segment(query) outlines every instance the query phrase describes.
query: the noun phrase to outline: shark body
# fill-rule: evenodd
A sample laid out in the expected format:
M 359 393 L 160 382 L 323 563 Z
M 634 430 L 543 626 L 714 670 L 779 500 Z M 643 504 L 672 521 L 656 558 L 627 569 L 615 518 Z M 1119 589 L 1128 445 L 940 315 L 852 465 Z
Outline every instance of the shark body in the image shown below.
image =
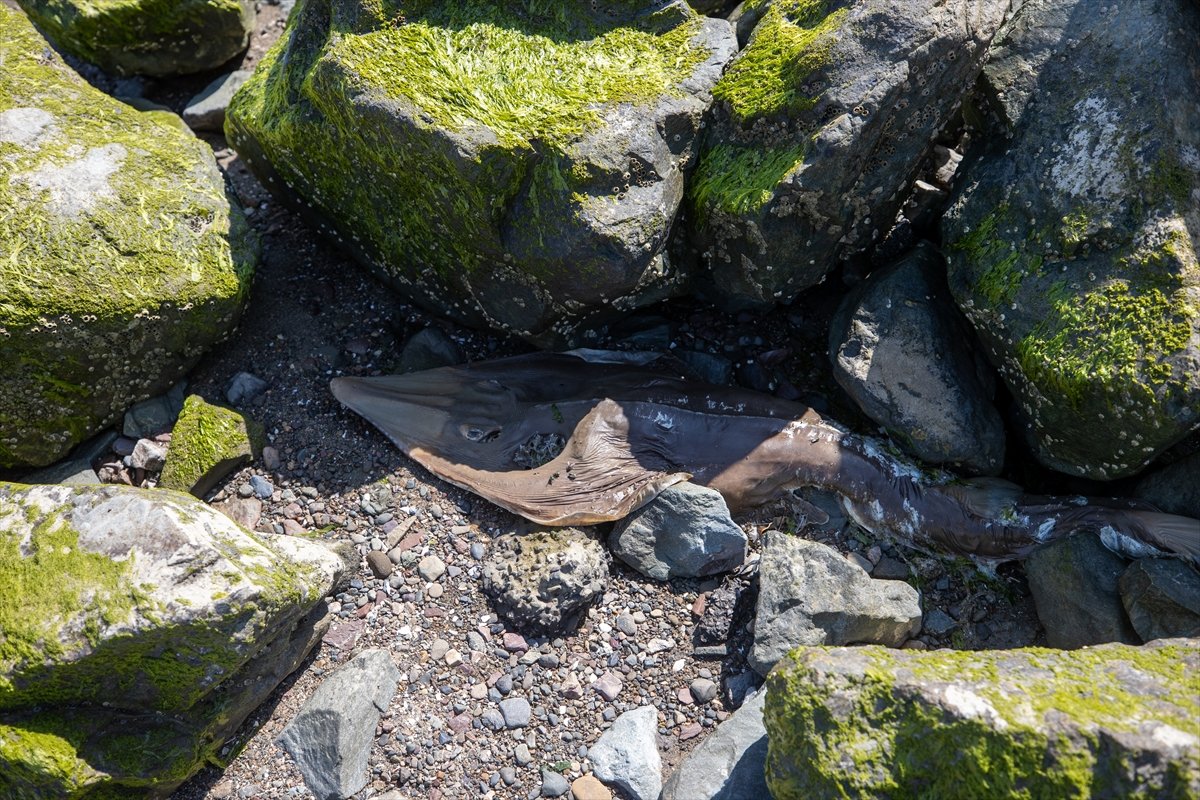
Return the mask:
M 867 529 L 918 546 L 999 561 L 1021 558 L 1044 542 L 1081 530 L 1094 531 L 1111 547 L 1132 556 L 1175 554 L 1200 564 L 1200 520 L 1163 513 L 1139 501 L 1031 495 L 1012 483 L 995 479 L 965 481 L 923 469 L 892 454 L 871 439 L 855 435 L 803 405 L 748 390 L 693 382 L 650 354 L 577 351 L 561 354 L 536 354 L 394 376 L 337 378 L 330 382 L 334 397 L 382 430 L 401 450 L 439 477 L 537 523 L 554 526 L 591 524 L 621 519 L 671 485 L 688 480 L 720 491 L 732 511 L 767 503 L 792 488 L 813 487 L 838 493 L 848 514 Z

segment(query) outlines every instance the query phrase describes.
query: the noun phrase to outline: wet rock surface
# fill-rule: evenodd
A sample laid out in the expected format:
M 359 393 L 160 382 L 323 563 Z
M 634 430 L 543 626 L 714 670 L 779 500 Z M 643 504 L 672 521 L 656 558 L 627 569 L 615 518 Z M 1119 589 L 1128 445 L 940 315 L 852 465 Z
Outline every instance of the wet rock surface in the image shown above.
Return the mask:
M 783 527 L 837 549 L 876 575 L 907 580 L 921 589 L 927 625 L 907 648 L 1018 648 L 1043 641 L 1021 568 L 1011 563 L 985 574 L 967 561 L 918 553 L 866 533 L 808 494 L 829 520 L 817 525 L 811 507 L 786 499 L 734 518 L 747 536 L 747 562 L 728 578 L 649 580 L 614 559 L 607 568 L 607 586 L 573 633 L 551 638 L 520 629 L 500 618 L 480 588 L 483 559 L 499 536 L 526 529 L 517 519 L 428 474 L 328 396 L 330 376 L 384 374 L 400 370 L 403 346 L 422 330 L 436 325 L 469 361 L 522 352 L 526 346 L 509 338 L 465 329 L 394 300 L 388 289 L 360 273 L 348 257 L 270 197 L 220 136 L 207 136 L 266 246 L 247 315 L 233 338 L 189 375 L 189 391 L 218 402 L 240 371 L 258 375 L 268 386 L 242 410 L 263 421 L 268 441 L 261 460 L 236 470 L 205 498 L 248 527 L 320 538 L 345 550 L 359 565 L 326 599 L 334 621 L 306 661 L 294 638 L 300 666 L 217 754 L 227 768 L 207 768 L 175 793 L 176 800 L 289 799 L 308 794 L 303 775 L 274 740 L 326 677 L 363 648 L 387 649 L 401 668 L 400 687 L 375 727 L 364 796 L 386 800 L 476 798 L 514 800 L 568 787 L 577 798 L 623 796 L 595 778 L 587 751 L 623 712 L 653 706 L 664 777 L 729 721 L 729 714 L 762 679 L 747 666 L 763 531 Z M 845 291 L 836 275 L 784 308 L 762 313 L 720 314 L 699 304 L 679 302 L 638 313 L 588 342 L 601 347 L 667 349 L 689 355 L 715 383 L 731 381 L 807 403 L 865 433 L 872 427 L 828 375 L 827 318 Z M 110 90 L 142 92 L 180 112 L 211 76 L 189 81 L 106 82 Z M 282 26 L 281 6 L 263 4 L 251 49 L 240 66 L 253 67 Z M 529 701 L 529 725 L 506 728 L 500 703 L 512 697 Z M 128 444 L 169 431 L 173 414 L 162 428 L 135 433 Z M 417 569 L 431 555 L 444 571 Z M 695 635 L 712 622 L 712 641 Z M 727 613 L 721 594 L 733 586 Z M 706 704 L 710 683 L 720 689 Z
M 0 468 L 47 465 L 118 418 L 127 405 L 162 392 L 194 366 L 206 350 L 229 336 L 246 301 L 258 246 L 209 149 L 167 111 L 140 111 L 89 86 L 49 46 L 21 12 L 0 5 L 0 22 L 5 28 L 5 90 L 0 103 L 0 189 L 0 236 L 5 253 L 0 263 L 0 334 L 5 356 L 0 362 Z

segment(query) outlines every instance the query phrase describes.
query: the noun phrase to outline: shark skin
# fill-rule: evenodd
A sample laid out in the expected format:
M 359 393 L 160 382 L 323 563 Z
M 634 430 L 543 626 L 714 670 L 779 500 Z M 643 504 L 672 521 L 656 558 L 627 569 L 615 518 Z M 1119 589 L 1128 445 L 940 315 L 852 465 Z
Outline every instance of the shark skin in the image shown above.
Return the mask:
M 1106 546 L 1133 557 L 1174 554 L 1200 564 L 1200 520 L 1165 513 L 1134 500 L 1032 495 L 999 478 L 963 481 L 945 472 L 928 471 L 893 455 L 875 441 L 851 433 L 807 407 L 757 392 L 690 381 L 668 360 L 646 355 L 583 350 L 557 354 L 533 354 L 401 375 L 333 378 L 330 389 L 339 401 L 383 431 L 407 455 L 439 477 L 534 522 L 551 526 L 584 525 L 621 519 L 671 485 L 687 480 L 720 491 L 732 512 L 766 503 L 795 488 L 814 487 L 838 493 L 848 514 L 864 528 L 911 545 L 995 562 L 1021 558 L 1044 542 L 1085 529 L 1099 534 Z

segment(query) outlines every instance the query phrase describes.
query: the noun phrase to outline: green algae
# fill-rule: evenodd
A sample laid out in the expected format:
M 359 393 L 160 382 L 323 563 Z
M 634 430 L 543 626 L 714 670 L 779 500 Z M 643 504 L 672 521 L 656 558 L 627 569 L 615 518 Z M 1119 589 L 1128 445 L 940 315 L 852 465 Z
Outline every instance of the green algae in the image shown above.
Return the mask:
M 323 56 L 345 69 L 349 86 L 360 91 L 377 91 L 390 98 L 406 100 L 431 119 L 430 124 L 456 132 L 482 125 L 506 147 L 524 147 L 536 139 L 560 147 L 601 121 L 601 108 L 620 103 L 644 104 L 667 94 L 680 94 L 678 86 L 708 54 L 688 46 L 701 25 L 698 16 L 663 31 L 632 26 L 609 27 L 591 23 L 568 3 L 531 1 L 524 3 L 471 0 L 457 3 L 399 3 L 404 23 L 332 40 Z
M 246 297 L 258 245 L 230 196 L 207 146 L 181 127 L 176 116 L 166 112 L 142 112 L 94 91 L 52 52 L 19 12 L 0 7 L 0 112 L 40 114 L 44 125 L 26 141 L 0 136 L 0 334 L 7 356 L 0 364 L 0 381 L 9 389 L 0 398 L 0 467 L 48 463 L 116 415 L 113 398 L 140 399 L 168 385 L 196 360 L 205 347 L 228 332 Z
M 1193 729 L 1200 689 L 1200 677 L 1185 666 L 1184 656 L 1195 648 L 1167 647 L 1065 652 L 1034 648 L 1004 653 L 938 652 L 900 658 L 876 647 L 862 649 L 863 664 L 840 674 L 810 672 L 805 665 L 809 653 L 797 651 L 769 676 L 764 720 L 770 737 L 767 774 L 772 796 L 780 800 L 815 796 L 956 798 L 965 797 L 1055 798 L 1120 793 L 1122 780 L 1136 771 L 1112 753 L 1097 731 L 1133 731 L 1148 718 L 1186 732 Z M 914 679 L 924 687 L 958 686 L 976 712 L 952 714 L 932 703 L 909 684 Z M 1162 796 L 1187 797 L 1189 779 L 1184 770 L 1167 769 Z M 1128 690 L 1129 682 L 1153 681 L 1158 691 L 1138 696 Z M 1003 681 L 1019 669 L 1021 691 L 1012 691 Z
M 171 446 L 159 481 L 160 488 L 189 492 L 202 497 L 214 483 L 234 468 L 251 460 L 262 445 L 263 432 L 261 426 L 236 411 L 207 403 L 200 396 L 192 395 L 187 398 L 172 432 Z
M 47 36 L 66 51 L 117 73 L 182 74 L 219 66 L 246 46 L 253 19 L 253 4 L 244 0 L 17 0 Z
M 836 33 L 848 15 L 848 9 L 842 8 L 831 12 L 827 0 L 774 0 L 759 22 L 749 43 L 713 89 L 714 98 L 727 104 L 735 119 L 743 123 L 772 115 L 800 113 L 812 109 L 820 98 L 820 87 L 807 85 L 812 75 L 828 63 L 832 49 L 837 40 Z
M 690 201 L 700 220 L 707 220 L 715 210 L 736 216 L 757 213 L 771 201 L 778 186 L 802 165 L 807 151 L 807 142 L 801 142 L 794 145 L 772 149 L 721 143 L 709 149 L 704 153 L 688 187 Z

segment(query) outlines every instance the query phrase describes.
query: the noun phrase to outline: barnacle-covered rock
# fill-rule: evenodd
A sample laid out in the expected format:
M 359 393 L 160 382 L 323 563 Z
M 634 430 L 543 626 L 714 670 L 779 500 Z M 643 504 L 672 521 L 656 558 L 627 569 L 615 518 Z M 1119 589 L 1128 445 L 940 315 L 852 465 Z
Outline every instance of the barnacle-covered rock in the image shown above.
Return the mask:
M 243 720 L 302 660 L 321 635 L 326 613 L 321 603 L 345 570 L 342 560 L 325 546 L 292 537 L 258 537 L 186 494 L 121 487 L 27 486 L 0 482 L 0 758 L 0 796 L 37 800 L 67 797 L 163 797 L 212 757 Z
M 369 269 L 412 299 L 469 324 L 492 326 L 545 344 L 569 339 L 578 326 L 663 297 L 676 289 L 678 275 L 665 255 L 665 244 L 681 198 L 710 89 L 737 47 L 730 25 L 724 21 L 700 16 L 681 0 L 569 1 L 551 4 L 494 0 L 386 3 L 374 8 L 352 0 L 303 0 L 293 13 L 289 30 L 235 97 L 225 120 L 228 138 L 265 185 L 300 206 L 345 244 Z
M 1200 271 L 1195 244 L 1200 238 L 1200 127 L 1192 123 L 1200 113 L 1199 6 L 1189 0 L 1098 3 L 1087 0 L 1027 0 L 997 40 L 983 79 L 997 112 L 979 156 L 942 224 L 953 294 L 974 326 L 1022 412 L 1025 436 L 1042 464 L 1070 474 L 1105 480 L 1131 475 L 1200 425 Z
M 1009 0 L 770 0 L 744 4 L 743 20 L 758 20 L 748 43 L 712 91 L 716 102 L 699 164 L 688 186 L 692 240 L 710 277 L 697 284 L 714 302 L 731 309 L 769 306 L 821 281 L 842 259 L 864 251 L 890 229 L 935 135 L 951 118 L 975 80 L 988 45 L 1009 5 Z
M 48 464 L 116 418 L 133 402 L 162 392 L 188 370 L 207 348 L 230 333 L 245 301 L 258 247 L 206 144 L 195 138 L 172 113 L 140 111 L 94 90 L 62 62 L 21 13 L 0 7 L 0 268 L 0 446 L 0 467 Z
M 17 0 L 46 35 L 63 50 L 117 74 L 142 74 L 154 76 L 182 75 L 216 68 L 246 48 L 253 25 L 255 4 L 252 0 Z

